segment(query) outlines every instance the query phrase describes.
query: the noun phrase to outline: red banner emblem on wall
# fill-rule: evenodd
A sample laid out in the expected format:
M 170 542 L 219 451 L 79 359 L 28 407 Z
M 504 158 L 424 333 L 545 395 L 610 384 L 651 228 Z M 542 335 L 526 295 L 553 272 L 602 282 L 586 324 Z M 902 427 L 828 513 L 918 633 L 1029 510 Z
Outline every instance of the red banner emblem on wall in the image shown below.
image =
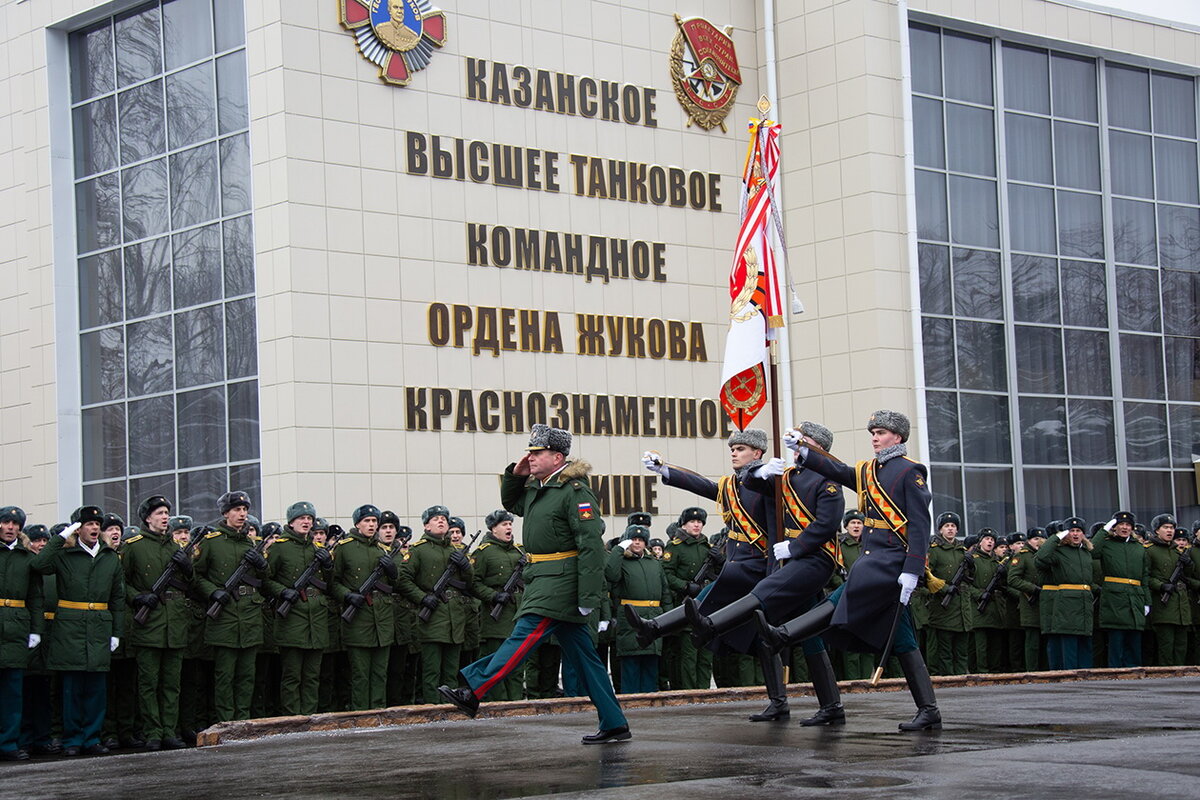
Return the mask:
M 669 60 L 673 86 L 678 100 L 692 122 L 707 130 L 719 125 L 725 130 L 724 119 L 731 109 L 742 79 L 733 40 L 730 35 L 733 29 L 729 26 L 723 31 L 704 19 L 697 17 L 684 19 L 676 15 L 677 33 L 672 43 Z
M 404 86 L 410 82 L 413 73 L 427 67 L 435 48 L 441 48 L 446 40 L 446 24 L 444 12 L 433 7 L 428 0 L 338 0 L 341 25 L 354 34 L 360 54 L 380 68 L 380 79 L 389 84 Z

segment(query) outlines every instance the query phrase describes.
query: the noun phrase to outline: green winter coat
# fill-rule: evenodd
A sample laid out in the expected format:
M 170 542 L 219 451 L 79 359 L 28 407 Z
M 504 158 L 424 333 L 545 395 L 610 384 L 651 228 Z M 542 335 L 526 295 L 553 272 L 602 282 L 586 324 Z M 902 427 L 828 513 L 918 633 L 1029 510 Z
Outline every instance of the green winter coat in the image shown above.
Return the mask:
M 1005 582 L 1003 576 L 998 582 L 987 606 L 982 613 L 978 611 L 978 604 L 984 591 L 1000 567 L 1000 562 L 992 555 L 977 551 L 973 556 L 974 583 L 971 602 L 974 609 L 974 629 L 1005 629 L 1006 599 L 1003 588 Z
M 677 536 L 673 537 L 665 548 L 662 564 L 675 604 L 682 603 L 686 595 L 687 585 L 691 583 L 703 565 L 708 555 L 710 546 L 704 535 L 695 536 L 681 531 Z M 711 571 L 710 577 L 714 579 L 719 570 Z
M 345 608 L 345 598 L 350 593 L 357 592 L 388 550 L 372 538 L 368 538 L 355 529 L 342 538 L 334 549 L 334 567 L 330 589 L 337 602 L 331 610 L 339 616 Z M 341 622 L 341 641 L 344 646 L 374 648 L 391 646 L 395 639 L 394 605 L 392 596 L 377 590 L 369 596 L 369 603 L 358 609 L 351 623 Z
M 1180 625 L 1187 626 L 1191 624 L 1191 614 L 1189 593 L 1184 578 L 1187 572 L 1186 568 L 1177 583 L 1175 591 L 1171 593 L 1164 605 L 1161 598 L 1163 585 L 1169 580 L 1180 556 L 1173 543 L 1166 543 L 1156 540 L 1144 547 L 1147 563 L 1148 579 L 1152 603 L 1148 622 L 1152 625 Z
M 42 618 L 43 626 L 41 633 L 42 639 L 38 647 L 31 652 L 28 670 L 31 672 L 36 671 L 44 673 L 48 672 L 47 663 L 47 657 L 53 632 L 53 621 L 57 607 L 57 578 L 53 575 L 40 576 L 43 608 Z
M 264 598 L 260 591 L 243 585 L 240 590 L 232 592 L 233 600 L 225 606 L 215 620 L 205 617 L 204 642 L 209 645 L 241 649 L 261 646 L 264 640 L 263 633 L 264 616 L 262 609 Z M 198 543 L 194 569 L 196 585 L 204 598 L 211 598 L 212 593 L 223 588 L 226 581 L 239 565 L 246 551 L 255 546 L 247 534 L 221 524 Z M 267 573 L 251 570 L 248 574 L 261 580 Z
M 523 552 L 512 542 L 501 542 L 489 533 L 472 555 L 477 588 L 482 596 L 489 592 L 493 595 L 501 590 L 523 556 Z M 483 601 L 480 614 L 482 639 L 506 639 L 514 625 L 520 592 L 514 594 L 514 601 L 506 604 L 498 620 L 493 620 L 491 616 L 493 601 L 489 598 Z
M 32 567 L 35 556 L 26 546 L 28 541 L 23 533 L 18 533 L 12 549 L 0 543 L 0 598 L 24 603 L 24 608 L 11 604 L 0 605 L 0 668 L 26 669 L 31 658 L 27 639 L 31 633 L 43 634 L 44 621 L 41 585 L 42 581 Z
M 856 539 L 847 533 L 841 533 L 838 538 L 843 561 L 843 569 L 835 569 L 830 579 L 829 586 L 835 589 L 845 583 L 845 577 L 853 565 L 862 554 L 861 537 Z M 914 610 L 911 603 L 910 611 Z M 924 615 L 927 617 L 927 610 Z
M 185 603 L 185 590 L 169 588 L 165 600 L 151 610 L 145 625 L 138 624 L 132 617 L 137 610 L 132 601 L 136 595 L 148 593 L 170 562 L 172 555 L 181 548 L 170 535 L 139 529 L 139 533 L 122 543 L 120 551 L 130 621 L 128 625 L 128 645 L 181 650 L 187 647 L 191 624 L 190 615 Z M 177 573 L 178 581 L 186 586 L 193 581 L 187 576 Z
M 1144 630 L 1146 622 L 1145 607 L 1151 605 L 1148 583 L 1148 563 L 1144 546 L 1134 538 L 1123 539 L 1110 534 L 1100 533 L 1093 540 L 1092 556 L 1099 570 L 1098 578 L 1101 591 L 1099 606 L 1099 625 L 1100 629 L 1125 630 Z M 1128 584 L 1126 580 L 1136 580 L 1138 585 Z
M 534 560 L 524 571 L 526 587 L 517 615 L 533 614 L 582 625 L 587 619 L 579 613 L 579 608 L 599 609 L 606 594 L 604 570 L 606 556 L 603 544 L 604 523 L 600 515 L 599 503 L 586 480 L 591 466 L 582 460 L 570 461 L 543 486 L 535 478 L 513 475 L 514 463 L 507 467 L 501 481 L 501 496 L 503 507 L 523 518 L 523 548 Z M 536 560 L 539 555 L 571 553 L 576 554 L 549 560 Z
M 1019 612 L 1021 628 L 1040 628 L 1040 592 L 1044 581 L 1035 560 L 1036 550 L 1025 550 L 1011 558 L 1007 577 L 1006 586 L 1011 602 L 1015 603 Z
M 1045 583 L 1041 597 L 1041 629 L 1044 634 L 1091 636 L 1093 631 L 1093 586 L 1094 576 L 1090 542 L 1086 538 L 1078 548 L 1065 543 L 1056 536 L 1050 536 L 1039 549 L 1034 560 L 1043 571 Z M 1060 588 L 1064 586 L 1083 586 L 1088 588 Z
M 605 576 L 609 585 L 614 608 L 623 605 L 630 605 L 641 619 L 651 619 L 659 616 L 671 607 L 671 595 L 665 574 L 659 561 L 653 557 L 648 548 L 639 557 L 620 547 L 614 547 L 608 556 L 605 569 Z M 650 645 L 643 647 L 638 645 L 635 631 L 626 623 L 623 611 L 617 618 L 617 630 L 616 643 L 618 654 L 622 656 L 645 655 L 662 655 L 662 638 L 656 638 Z
M 947 587 L 936 593 L 931 592 L 929 604 L 929 628 L 957 632 L 970 632 L 974 627 L 974 610 L 972 576 L 973 559 L 968 558 L 968 571 L 948 606 L 943 608 L 942 602 L 946 589 L 967 552 L 965 547 L 957 542 L 947 542 L 940 535 L 928 546 L 928 568 L 934 576 L 947 582 Z
M 329 643 L 329 613 L 326 593 L 310 584 L 302 595 L 302 600 L 292 605 L 287 617 L 280 617 L 272 611 L 275 644 L 280 647 L 320 650 L 327 648 Z M 289 526 L 284 526 L 283 532 L 270 546 L 267 553 L 268 567 L 264 590 L 278 605 L 281 601 L 280 595 L 286 589 L 292 588 L 295 582 L 313 561 L 317 548 L 307 537 L 296 532 Z M 331 570 L 315 576 L 328 585 L 332 574 Z
M 469 562 L 466 570 L 455 570 L 452 577 L 454 584 L 446 589 L 445 600 L 438 605 L 427 622 L 417 621 L 417 641 L 447 644 L 464 644 L 468 619 L 474 611 L 472 599 L 476 592 L 474 571 Z M 401 595 L 418 607 L 421 601 L 432 589 L 445 570 L 455 549 L 448 536 L 436 536 L 426 532 L 421 540 L 411 545 L 401 566 L 397 588 Z
M 53 635 L 47 654 L 47 668 L 60 671 L 107 672 L 111 661 L 110 638 L 124 635 L 125 591 L 120 558 L 113 549 L 102 543 L 94 557 L 78 544 L 76 534 L 65 539 L 61 536 L 52 536 L 40 554 L 33 559 L 32 568 L 43 575 L 55 575 L 58 600 Z M 81 609 L 65 608 L 66 603 L 106 604 L 107 608 Z

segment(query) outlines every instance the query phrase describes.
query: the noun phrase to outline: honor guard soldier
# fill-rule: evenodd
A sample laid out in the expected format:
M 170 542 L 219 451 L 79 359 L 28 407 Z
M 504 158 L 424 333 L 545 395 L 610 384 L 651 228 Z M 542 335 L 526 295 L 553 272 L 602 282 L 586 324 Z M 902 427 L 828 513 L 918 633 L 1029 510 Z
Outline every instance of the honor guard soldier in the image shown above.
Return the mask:
M 192 582 L 193 567 L 190 555 L 176 543 L 169 532 L 171 505 L 165 496 L 155 495 L 141 502 L 138 511 L 140 525 L 137 533 L 123 544 L 120 553 L 131 622 L 128 626 L 127 645 L 133 649 L 136 663 L 138 706 L 142 732 L 148 750 L 179 749 L 186 745 L 178 734 L 179 702 L 182 663 L 190 632 L 190 615 L 185 602 L 185 594 Z M 175 577 L 170 586 L 156 594 L 153 590 L 155 583 L 169 570 Z M 133 617 L 140 612 L 146 616 L 143 624 Z
M 366 595 L 359 590 L 377 567 L 381 569 L 389 589 L 394 588 L 398 573 L 398 566 L 386 548 L 376 540 L 375 535 L 381 514 L 377 506 L 366 504 L 355 509 L 352 516 L 354 527 L 341 541 L 334 552 L 333 593 L 343 607 L 354 606 L 357 610 L 349 623 L 342 621 L 341 634 L 349 662 L 350 711 L 384 707 L 386 700 L 386 687 L 389 651 L 395 636 L 394 607 L 388 592 L 376 587 Z
M 52 540 L 33 561 L 32 568 L 43 575 L 55 575 L 58 598 L 54 632 L 47 655 L 47 668 L 61 672 L 63 699 L 63 756 L 106 754 L 109 750 L 99 741 L 107 703 L 106 679 L 112 653 L 119 646 L 124 624 L 125 592 L 121 563 L 117 552 L 99 540 L 103 513 L 97 506 L 82 506 L 72 513 L 70 526 Z
M 648 550 L 649 529 L 640 525 L 630 525 L 621 541 L 610 552 L 606 562 L 605 575 L 613 602 L 627 609 L 626 614 L 635 614 L 641 618 L 653 618 L 659 616 L 670 603 L 670 591 L 662 566 Z M 649 693 L 657 690 L 661 643 L 657 641 L 643 645 L 637 641 L 635 629 L 618 623 L 616 644 L 621 666 L 621 685 L 623 693 Z
M 1188 582 L 1191 578 L 1186 563 L 1181 571 L 1175 568 L 1182 557 L 1190 560 L 1190 554 L 1180 554 L 1174 543 L 1176 524 L 1171 514 L 1159 514 L 1151 520 L 1149 543 L 1145 549 L 1151 598 L 1151 610 L 1148 618 L 1154 634 L 1156 653 L 1156 665 L 1161 666 L 1179 666 L 1185 664 L 1188 628 L 1191 624 L 1191 614 Z
M 254 686 L 257 653 L 264 640 L 263 596 L 256 587 L 266 575 L 268 563 L 249 536 L 250 496 L 244 491 L 230 491 L 218 498 L 218 507 L 222 520 L 213 531 L 200 540 L 194 566 L 197 587 L 210 604 L 221 604 L 217 617 L 206 616 L 204 642 L 212 647 L 215 691 L 214 706 L 217 721 L 249 719 Z M 226 589 L 227 581 L 243 562 L 249 567 L 251 581 Z
M 0 761 L 18 761 L 28 759 L 29 753 L 19 747 L 23 704 L 23 685 L 31 651 L 41 643 L 44 622 L 42 604 L 41 581 L 32 568 L 35 555 L 28 546 L 28 539 L 21 531 L 26 521 L 25 511 L 15 506 L 0 507 Z
M 716 578 L 724 559 L 723 548 L 711 547 L 703 532 L 707 519 L 707 511 L 695 506 L 684 509 L 679 518 L 677 531 L 666 546 L 663 563 L 668 583 L 672 590 L 674 606 L 681 606 L 686 598 L 698 596 L 703 588 L 695 579 L 707 565 L 708 579 Z M 696 647 L 686 629 L 680 634 L 666 638 L 675 640 L 678 651 L 678 666 L 679 686 L 671 685 L 675 689 L 708 689 L 712 680 L 712 651 L 706 647 Z
M 1023 636 L 1023 663 L 1013 665 L 1017 670 L 1023 666 L 1025 671 L 1037 671 L 1042 668 L 1041 646 L 1040 595 L 1043 582 L 1040 569 L 1035 562 L 1036 555 L 1046 538 L 1046 529 L 1034 526 L 1026 533 L 1025 548 L 1012 558 L 1007 579 L 1007 588 L 1011 600 L 1017 605 Z
M 283 715 L 311 715 L 317 712 L 321 660 L 329 642 L 329 613 L 326 596 L 328 584 L 332 577 L 333 559 L 327 549 L 314 545 L 310 535 L 317 516 L 313 503 L 298 500 L 287 508 L 287 523 L 278 539 L 271 546 L 267 556 L 268 565 L 265 592 L 275 599 L 274 639 L 280 653 L 280 710 Z M 310 577 L 300 589 L 296 588 L 297 581 L 308 571 Z M 286 608 L 286 615 L 278 614 Z
M 959 514 L 946 511 L 937 517 L 937 535 L 928 550 L 928 567 L 931 574 L 945 583 L 937 593 L 932 592 L 929 607 L 929 626 L 932 636 L 930 666 L 934 674 L 945 675 L 965 674 L 968 670 L 968 651 L 974 619 L 974 607 L 970 593 L 974 561 L 966 546 L 957 538 L 962 526 Z M 958 585 L 954 585 L 953 579 L 964 563 L 968 565 Z
M 440 694 L 469 716 L 476 716 L 480 702 L 549 636 L 557 636 L 566 660 L 571 662 L 581 683 L 599 712 L 600 730 L 582 738 L 582 744 L 600 744 L 631 740 L 628 724 L 613 691 L 611 680 L 598 656 L 587 619 L 605 600 L 603 531 L 598 502 L 586 479 L 591 467 L 586 462 L 566 460 L 571 448 L 571 432 L 537 423 L 533 427 L 525 456 L 506 468 L 501 480 L 501 502 L 508 511 L 524 517 L 523 536 L 529 564 L 524 573 L 526 587 L 512 634 L 496 652 L 461 670 L 467 685 L 462 688 L 439 687 Z
M 745 478 L 746 487 L 772 499 L 782 489 L 785 509 L 784 537 L 774 545 L 772 555 L 777 567 L 745 596 L 706 615 L 692 597 L 685 601 L 685 611 L 694 628 L 693 639 L 700 643 L 749 621 L 760 610 L 770 622 L 782 622 L 806 612 L 824 598 L 823 588 L 842 563 L 836 539 L 845 506 L 841 488 L 834 482 L 804 467 L 785 466 L 782 459 L 773 459 L 761 470 Z M 800 723 L 805 726 L 843 724 L 845 715 L 833 666 L 819 636 L 801 642 L 807 668 L 819 703 L 818 713 Z M 759 654 L 771 706 L 766 713 L 785 718 L 789 713 L 781 662 L 761 639 Z M 812 443 L 825 452 L 832 448 L 833 434 L 824 425 L 804 421 L 799 430 L 789 432 L 789 440 L 798 444 Z
M 1092 543 L 1085 538 L 1086 523 L 1080 517 L 1069 517 L 1060 523 L 1063 529 L 1047 539 L 1046 543 L 1037 551 L 1035 562 L 1043 572 L 1046 583 L 1043 587 L 1041 612 L 1042 632 L 1046 639 L 1047 657 L 1050 670 L 1071 670 L 1092 667 L 1093 595 L 1093 574 Z
M 1100 586 L 1099 626 L 1107 638 L 1107 666 L 1111 668 L 1135 667 L 1142 664 L 1142 637 L 1151 603 L 1148 581 L 1148 564 L 1145 547 L 1131 536 L 1137 519 L 1129 511 L 1118 511 L 1110 522 L 1092 540 L 1092 555 L 1102 579 Z
M 492 592 L 490 599 L 484 602 L 480 616 L 481 626 L 480 656 L 487 657 L 498 651 L 513 630 L 522 590 L 520 581 L 509 591 L 504 590 L 524 556 L 523 552 L 514 542 L 513 528 L 514 515 L 505 509 L 496 509 L 487 515 L 485 522 L 488 532 L 474 554 L 474 570 L 478 589 Z M 522 700 L 519 679 L 515 673 L 492 689 L 491 696 L 494 700 Z M 500 612 L 498 618 L 493 619 L 493 610 L 499 606 Z
M 767 574 L 771 543 L 778 541 L 773 504 L 768 498 L 747 486 L 747 478 L 766 467 L 761 460 L 769 444 L 764 430 L 752 428 L 735 432 L 727 439 L 733 472 L 716 482 L 684 468 L 664 463 L 656 453 L 646 452 L 642 460 L 647 469 L 658 474 L 665 484 L 685 489 L 717 503 L 729 528 L 724 565 L 716 581 L 699 597 L 701 614 L 709 614 L 747 595 Z M 723 648 L 742 653 L 757 652 L 767 682 L 777 673 L 778 657 L 761 648 L 752 622 L 748 622 L 712 638 L 711 645 L 717 653 Z M 636 628 L 640 640 L 647 644 L 655 638 L 679 631 L 689 622 L 681 606 L 653 620 L 643 620 L 626 611 L 626 621 Z M 772 721 L 788 717 L 786 697 L 778 695 L 778 683 L 769 690 L 770 703 L 764 711 L 749 717 L 753 721 Z
M 779 627 L 770 626 L 761 612 L 756 616 L 765 639 L 778 649 L 818 634 L 840 648 L 882 653 L 895 631 L 893 652 L 899 661 L 918 711 L 911 721 L 898 725 L 901 731 L 940 729 L 942 722 L 929 673 L 917 645 L 907 606 L 925 568 L 930 532 L 930 493 L 925 466 L 907 457 L 906 443 L 910 430 L 909 418 L 898 412 L 883 409 L 870 416 L 867 426 L 875 456 L 850 467 L 809 443 L 800 442 L 796 461 L 856 492 L 866 520 L 863 537 L 863 552 L 843 585 L 809 612 Z

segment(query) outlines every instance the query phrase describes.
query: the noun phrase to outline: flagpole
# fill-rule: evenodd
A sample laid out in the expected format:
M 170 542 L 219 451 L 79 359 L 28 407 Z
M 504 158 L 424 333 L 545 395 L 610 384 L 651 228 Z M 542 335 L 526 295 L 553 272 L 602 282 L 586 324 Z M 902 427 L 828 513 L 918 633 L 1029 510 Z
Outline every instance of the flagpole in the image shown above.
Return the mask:
M 781 457 L 780 449 L 782 437 L 781 414 L 778 372 L 778 338 L 771 340 L 769 347 L 769 376 L 768 380 L 772 413 L 773 435 L 773 445 L 772 452 L 775 457 Z M 781 475 L 778 479 L 778 484 L 774 493 L 775 507 L 775 527 L 776 537 L 771 541 L 772 547 L 777 541 L 786 541 L 786 535 L 784 527 L 784 501 L 783 482 L 786 478 Z

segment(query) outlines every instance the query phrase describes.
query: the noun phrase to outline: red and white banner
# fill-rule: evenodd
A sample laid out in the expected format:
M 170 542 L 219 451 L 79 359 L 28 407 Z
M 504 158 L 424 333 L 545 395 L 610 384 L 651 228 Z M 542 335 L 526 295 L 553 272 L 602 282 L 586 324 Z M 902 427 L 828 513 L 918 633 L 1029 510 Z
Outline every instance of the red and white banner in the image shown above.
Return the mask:
M 750 124 L 750 142 L 743 174 L 742 219 L 735 246 L 729 281 L 731 306 L 720 397 L 723 406 L 738 429 L 744 429 L 767 401 L 766 381 L 762 365 L 767 356 L 767 345 L 784 327 L 781 290 L 775 246 L 779 238 L 781 217 L 776 200 L 781 177 L 779 140 L 781 125 L 772 121 L 751 119 Z

